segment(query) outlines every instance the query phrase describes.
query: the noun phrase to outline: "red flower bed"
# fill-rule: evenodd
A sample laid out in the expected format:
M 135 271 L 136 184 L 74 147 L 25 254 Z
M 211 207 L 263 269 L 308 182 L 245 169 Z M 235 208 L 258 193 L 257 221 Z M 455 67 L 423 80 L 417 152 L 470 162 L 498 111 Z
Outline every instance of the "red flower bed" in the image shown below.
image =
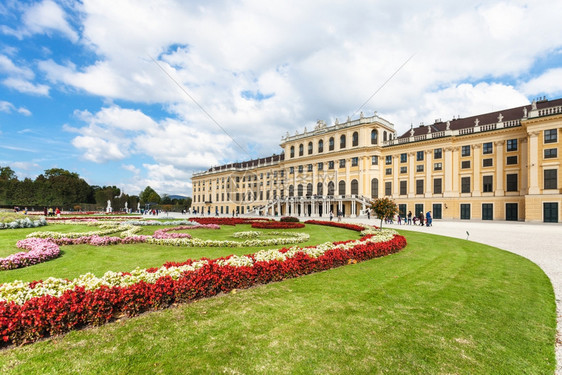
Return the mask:
M 358 225 L 337 222 L 325 221 L 311 220 L 309 220 L 304 223 L 308 224 L 312 224 L 330 226 L 348 229 L 361 232 L 365 229 L 365 227 Z
M 142 219 L 142 216 L 120 216 L 122 217 L 116 216 L 67 216 L 63 217 L 47 217 L 46 219 L 49 221 L 68 221 L 66 220 L 78 221 L 85 220 L 83 221 L 102 220 L 133 220 Z
M 174 304 L 213 296 L 220 293 L 295 277 L 345 265 L 349 262 L 362 261 L 394 253 L 405 247 L 406 241 L 404 237 L 397 235 L 391 240 L 386 242 L 363 242 L 347 250 L 333 249 L 316 258 L 300 253 L 284 261 L 277 260 L 257 262 L 251 267 L 235 267 L 228 265 L 221 266 L 216 262 L 220 259 L 213 260 L 198 270 L 184 273 L 179 279 L 175 280 L 168 276 L 161 277 L 153 284 L 142 282 L 126 287 L 110 287 L 104 286 L 87 292 L 82 286 L 66 292 L 60 297 L 46 296 L 33 298 L 21 305 L 11 302 L 0 301 L 0 341 L 3 345 L 30 343 L 41 338 L 59 334 L 88 325 L 101 325 L 123 315 L 133 316 L 152 309 L 161 309 Z M 180 264 L 168 262 L 165 266 L 169 267 Z M 181 264 L 192 264 L 192 259 Z
M 269 221 L 267 222 L 255 222 L 251 224 L 252 229 L 253 228 L 268 229 L 283 229 L 304 228 L 305 224 L 301 223 L 291 222 L 283 222 Z
M 197 217 L 195 218 L 190 218 L 187 220 L 191 221 L 196 222 L 200 224 L 208 224 L 227 225 L 250 224 L 257 222 L 270 221 L 270 219 L 262 218 L 243 218 L 211 217 Z

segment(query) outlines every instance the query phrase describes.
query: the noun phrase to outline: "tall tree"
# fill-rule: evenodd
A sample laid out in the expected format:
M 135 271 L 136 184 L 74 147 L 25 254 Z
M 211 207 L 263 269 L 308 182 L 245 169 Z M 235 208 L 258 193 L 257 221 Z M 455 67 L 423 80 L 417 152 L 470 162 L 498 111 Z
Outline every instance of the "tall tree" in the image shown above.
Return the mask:
M 142 204 L 151 203 L 160 203 L 161 198 L 160 197 L 156 192 L 156 191 L 149 186 L 147 186 L 140 194 L 139 196 Z

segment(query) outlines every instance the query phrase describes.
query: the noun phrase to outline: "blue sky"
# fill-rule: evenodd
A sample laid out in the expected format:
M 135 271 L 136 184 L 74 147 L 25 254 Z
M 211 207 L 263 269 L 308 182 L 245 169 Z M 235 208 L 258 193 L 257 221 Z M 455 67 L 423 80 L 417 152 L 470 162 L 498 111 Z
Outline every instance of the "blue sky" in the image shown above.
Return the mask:
M 535 97 L 559 98 L 562 94 L 562 30 L 558 18 L 562 11 L 562 1 L 433 1 L 430 5 L 417 1 L 355 1 L 351 2 L 297 1 L 272 2 L 253 0 L 246 1 L 68 0 L 21 1 L 3 0 L 0 4 L 0 166 L 10 166 L 20 178 L 34 178 L 48 168 L 63 168 L 78 173 L 92 185 L 117 185 L 129 194 L 137 194 L 149 184 L 159 193 L 191 195 L 191 174 L 215 165 L 278 153 L 282 135 L 313 128 L 318 119 L 329 123 L 349 117 L 413 54 L 413 58 L 361 109 L 366 115 L 376 113 L 393 123 L 400 134 L 413 124 L 476 114 L 527 104 Z

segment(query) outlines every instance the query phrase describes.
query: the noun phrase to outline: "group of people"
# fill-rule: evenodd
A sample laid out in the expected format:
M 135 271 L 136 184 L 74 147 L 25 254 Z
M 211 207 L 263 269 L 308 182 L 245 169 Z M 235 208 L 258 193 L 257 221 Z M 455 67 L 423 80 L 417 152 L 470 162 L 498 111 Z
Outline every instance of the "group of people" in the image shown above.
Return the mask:
M 426 227 L 432 226 L 432 220 L 431 211 L 428 211 L 424 216 L 423 212 L 419 212 L 419 214 L 414 216 L 410 210 L 403 218 L 400 214 L 396 215 L 396 221 L 398 225 L 415 225 L 428 226 Z M 385 221 L 388 225 L 394 223 L 394 218 L 386 218 Z
M 52 217 L 56 215 L 58 217 L 60 217 L 61 213 L 61 211 L 57 206 L 54 210 L 52 207 L 46 208 L 48 207 L 44 207 L 43 213 L 44 211 L 44 216 Z

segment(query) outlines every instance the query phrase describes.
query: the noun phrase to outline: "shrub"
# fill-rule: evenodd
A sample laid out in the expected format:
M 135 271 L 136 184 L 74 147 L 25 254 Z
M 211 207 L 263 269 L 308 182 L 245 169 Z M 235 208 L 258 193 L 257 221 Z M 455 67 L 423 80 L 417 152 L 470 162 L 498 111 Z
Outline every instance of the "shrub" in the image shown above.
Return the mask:
M 280 222 L 290 222 L 297 223 L 301 221 L 296 217 L 293 217 L 287 216 L 286 217 L 282 217 L 280 218 Z

